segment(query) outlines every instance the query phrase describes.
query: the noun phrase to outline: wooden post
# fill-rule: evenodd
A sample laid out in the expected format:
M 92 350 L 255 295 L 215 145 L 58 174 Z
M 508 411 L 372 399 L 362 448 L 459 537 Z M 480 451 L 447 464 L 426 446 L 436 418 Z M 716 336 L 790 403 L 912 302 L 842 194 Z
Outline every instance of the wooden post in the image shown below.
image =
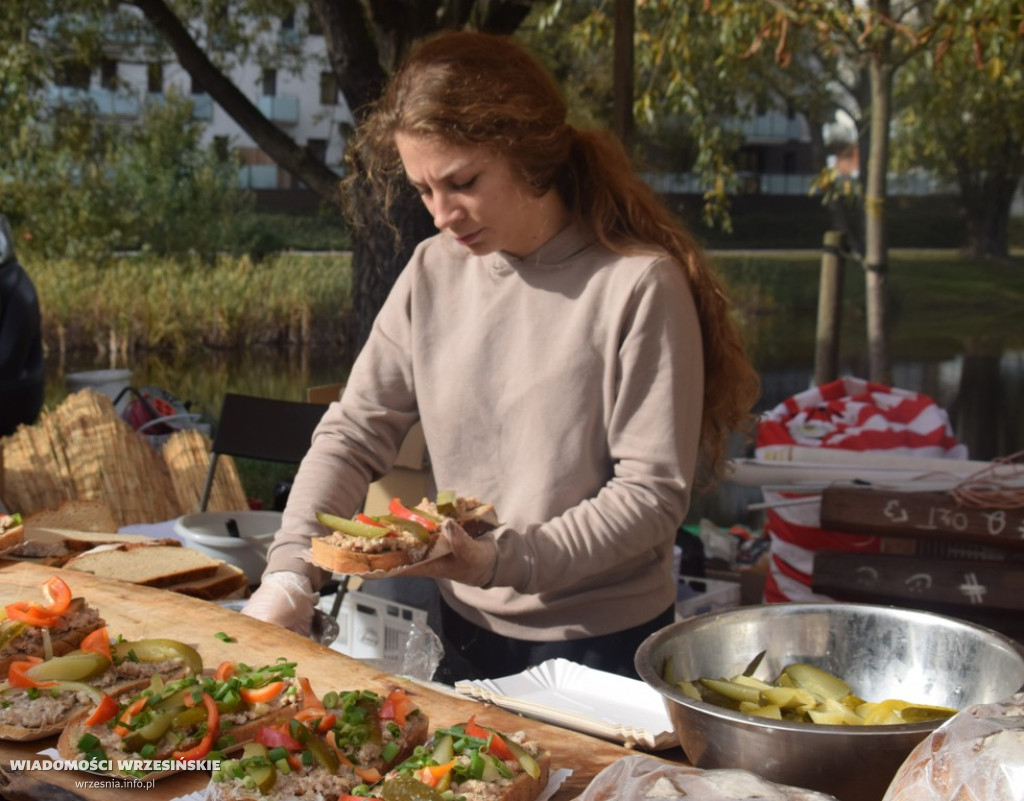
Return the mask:
M 841 309 L 843 282 L 843 264 L 844 234 L 839 231 L 827 231 L 825 234 L 821 266 L 816 337 L 814 380 L 815 385 L 821 385 L 838 378 L 839 335 L 841 324 Z

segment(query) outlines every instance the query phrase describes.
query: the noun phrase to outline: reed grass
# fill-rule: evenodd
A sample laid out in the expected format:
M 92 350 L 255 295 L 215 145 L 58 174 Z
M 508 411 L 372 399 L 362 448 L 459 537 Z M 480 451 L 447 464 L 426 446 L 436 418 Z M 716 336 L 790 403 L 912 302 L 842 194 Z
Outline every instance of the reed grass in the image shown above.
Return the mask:
M 255 345 L 324 344 L 344 337 L 344 322 L 350 306 L 351 262 L 347 253 L 283 254 L 255 262 L 247 257 L 221 257 L 212 265 L 197 261 L 184 262 L 142 255 L 122 257 L 102 266 L 64 260 L 24 264 L 38 291 L 46 344 L 61 351 L 86 347 L 127 356 L 141 348 L 183 353 L 198 346 L 222 349 L 246 348 Z

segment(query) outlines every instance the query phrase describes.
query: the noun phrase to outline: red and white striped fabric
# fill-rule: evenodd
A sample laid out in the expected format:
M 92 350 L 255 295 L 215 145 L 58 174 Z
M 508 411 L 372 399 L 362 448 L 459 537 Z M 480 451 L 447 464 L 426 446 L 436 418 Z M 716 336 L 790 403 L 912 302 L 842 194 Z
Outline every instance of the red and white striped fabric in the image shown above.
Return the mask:
M 967 458 L 967 448 L 955 441 L 947 413 L 925 395 L 848 377 L 796 394 L 762 416 L 758 424 L 756 456 L 770 460 L 774 451 L 795 446 L 829 448 L 922 457 Z M 881 539 L 825 530 L 820 527 L 820 495 L 796 488 L 791 492 L 763 490 L 766 509 L 765 531 L 771 540 L 771 560 L 764 593 L 764 602 L 831 600 L 811 591 L 814 553 L 818 550 L 854 550 L 869 553 L 881 550 Z M 809 502 L 792 503 L 804 496 Z

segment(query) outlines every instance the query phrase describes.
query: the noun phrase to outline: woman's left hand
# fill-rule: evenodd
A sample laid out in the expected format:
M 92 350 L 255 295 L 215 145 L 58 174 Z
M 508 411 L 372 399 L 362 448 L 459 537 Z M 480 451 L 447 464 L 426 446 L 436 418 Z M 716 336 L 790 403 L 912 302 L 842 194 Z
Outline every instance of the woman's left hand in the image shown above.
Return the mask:
M 487 534 L 475 539 L 469 536 L 462 527 L 452 520 L 448 519 L 442 523 L 434 548 L 446 547 L 450 552 L 442 556 L 409 566 L 402 569 L 402 575 L 447 579 L 472 586 L 484 586 L 492 580 L 495 572 L 497 557 L 497 546 L 491 535 Z

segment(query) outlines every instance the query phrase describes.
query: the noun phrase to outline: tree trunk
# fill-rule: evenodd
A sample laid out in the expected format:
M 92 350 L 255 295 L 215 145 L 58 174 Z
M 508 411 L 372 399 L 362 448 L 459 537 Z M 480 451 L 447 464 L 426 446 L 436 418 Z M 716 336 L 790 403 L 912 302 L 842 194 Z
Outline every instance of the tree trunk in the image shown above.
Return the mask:
M 961 180 L 961 195 L 965 201 L 964 210 L 967 225 L 968 241 L 967 254 L 975 258 L 1005 260 L 1009 259 L 1009 223 L 1014 193 L 1019 182 L 1019 176 L 997 175 L 991 171 L 974 192 Z
M 635 19 L 634 0 L 615 0 L 614 35 L 613 115 L 614 119 L 614 130 L 623 145 L 628 151 L 631 147 L 633 132 L 634 53 L 634 41 Z
M 322 162 L 266 118 L 226 75 L 212 63 L 164 0 L 130 0 L 131 4 L 140 9 L 149 22 L 173 50 L 178 60 L 195 81 L 230 115 L 275 162 L 307 184 L 318 196 L 336 205 L 341 201 L 337 175 Z
M 870 148 L 865 189 L 865 250 L 867 329 L 870 380 L 882 384 L 892 383 L 888 356 L 887 306 L 888 298 L 888 252 L 886 228 L 887 177 L 892 84 L 892 70 L 884 53 L 874 53 L 869 68 L 871 89 Z

